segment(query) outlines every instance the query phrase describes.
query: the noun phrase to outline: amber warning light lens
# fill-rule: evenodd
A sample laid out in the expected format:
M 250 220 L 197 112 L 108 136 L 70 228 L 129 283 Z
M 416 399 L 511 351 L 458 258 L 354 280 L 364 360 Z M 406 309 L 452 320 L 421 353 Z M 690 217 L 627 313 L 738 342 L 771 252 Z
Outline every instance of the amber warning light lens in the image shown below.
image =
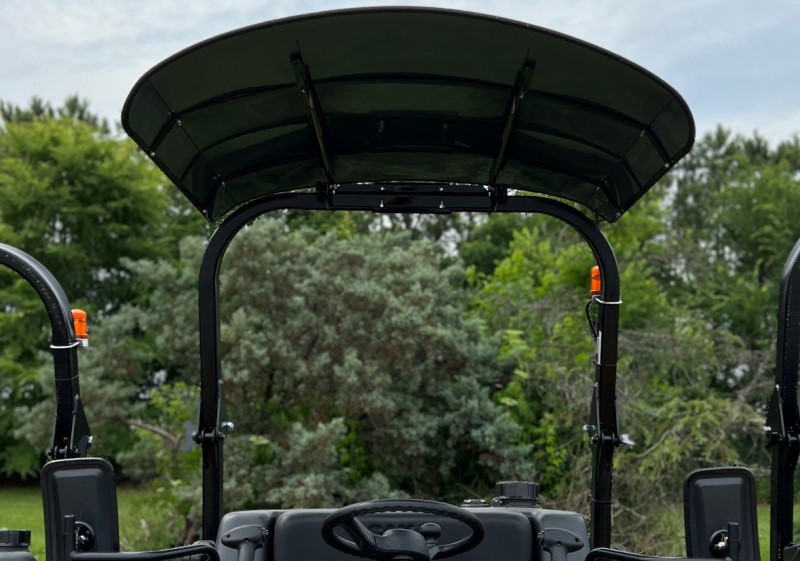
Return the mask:
M 602 292 L 602 284 L 600 270 L 599 266 L 594 266 L 591 270 L 591 283 L 590 296 L 599 296 Z
M 80 342 L 82 347 L 88 347 L 88 333 L 87 314 L 84 310 L 74 309 L 72 311 L 74 332 L 76 337 Z

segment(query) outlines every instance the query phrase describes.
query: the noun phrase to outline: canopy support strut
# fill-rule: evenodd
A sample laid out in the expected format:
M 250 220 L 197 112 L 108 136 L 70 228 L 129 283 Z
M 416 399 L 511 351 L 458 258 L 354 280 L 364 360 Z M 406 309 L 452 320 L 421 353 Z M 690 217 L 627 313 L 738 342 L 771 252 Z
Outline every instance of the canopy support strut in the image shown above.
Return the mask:
M 518 108 L 524 97 L 530 85 L 535 69 L 535 61 L 527 58 L 520 71 L 518 72 L 513 93 L 506 108 L 504 123 L 499 149 L 497 155 L 492 163 L 487 184 L 494 186 L 500 171 L 505 161 L 508 144 L 515 122 Z
M 323 135 L 322 122 L 324 117 L 311 81 L 309 69 L 304 63 L 300 51 L 292 52 L 290 57 L 296 81 L 300 90 L 305 96 L 308 108 L 308 115 L 311 121 L 317 146 L 319 151 L 321 160 L 328 183 L 335 183 L 334 178 L 333 169 L 325 144 Z

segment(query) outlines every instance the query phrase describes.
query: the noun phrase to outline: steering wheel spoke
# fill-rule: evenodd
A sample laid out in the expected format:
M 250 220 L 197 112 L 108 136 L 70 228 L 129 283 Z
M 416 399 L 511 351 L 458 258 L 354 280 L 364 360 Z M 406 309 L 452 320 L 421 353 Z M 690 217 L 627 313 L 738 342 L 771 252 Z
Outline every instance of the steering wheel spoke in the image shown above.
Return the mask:
M 370 553 L 376 549 L 376 536 L 356 517 L 352 517 L 342 522 L 339 527 L 343 528 L 353 540 L 352 544 L 355 552 L 363 551 Z

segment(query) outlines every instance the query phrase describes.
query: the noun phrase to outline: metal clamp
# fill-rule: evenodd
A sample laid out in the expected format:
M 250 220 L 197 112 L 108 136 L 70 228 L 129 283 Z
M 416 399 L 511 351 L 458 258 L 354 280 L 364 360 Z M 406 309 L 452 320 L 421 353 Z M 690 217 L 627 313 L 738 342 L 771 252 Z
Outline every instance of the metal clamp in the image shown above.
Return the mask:
M 488 188 L 488 194 L 490 198 L 491 202 L 492 210 L 496 210 L 499 204 L 507 203 L 508 197 L 508 191 L 507 187 L 500 185 L 489 185 Z
M 68 345 L 62 346 L 57 345 L 53 345 L 51 344 L 49 348 L 52 350 L 66 350 L 78 347 L 82 347 L 83 345 L 82 341 L 78 340 Z
M 592 503 L 603 504 L 612 504 L 612 503 L 611 499 L 607 500 L 596 499 L 593 495 L 589 494 L 588 496 L 588 500 Z

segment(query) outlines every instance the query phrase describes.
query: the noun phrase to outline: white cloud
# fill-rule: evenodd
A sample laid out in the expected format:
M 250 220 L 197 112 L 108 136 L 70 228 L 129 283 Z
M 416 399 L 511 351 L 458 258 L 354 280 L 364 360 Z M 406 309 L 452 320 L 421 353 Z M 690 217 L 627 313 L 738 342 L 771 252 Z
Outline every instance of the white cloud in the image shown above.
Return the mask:
M 800 135 L 800 108 L 796 102 L 792 107 L 777 107 L 766 105 L 762 105 L 737 114 L 729 115 L 723 125 L 736 133 L 748 136 L 756 132 L 767 139 L 774 145 L 781 141 L 790 139 L 795 135 Z M 709 129 L 715 124 L 709 123 Z
M 622 55 L 655 72 L 682 92 L 695 112 L 700 131 L 719 122 L 744 131 L 760 130 L 765 134 L 785 135 L 800 128 L 788 104 L 774 98 L 800 100 L 800 63 L 797 58 L 800 36 L 794 28 L 800 19 L 800 1 L 774 0 L 767 4 L 741 0 L 674 0 L 670 2 L 651 0 L 573 0 L 569 1 L 475 0 L 403 0 L 404 4 L 433 6 L 480 12 L 525 21 L 578 37 Z M 139 76 L 169 55 L 200 40 L 245 25 L 306 12 L 369 5 L 390 5 L 397 1 L 347 0 L 336 2 L 320 0 L 195 0 L 187 3 L 174 0 L 70 0 L 2 0 L 0 10 L 0 98 L 23 104 L 34 94 L 57 103 L 73 92 L 88 98 L 96 111 L 116 121 L 124 98 Z M 769 107 L 782 106 L 783 114 L 749 108 L 760 103 Z

